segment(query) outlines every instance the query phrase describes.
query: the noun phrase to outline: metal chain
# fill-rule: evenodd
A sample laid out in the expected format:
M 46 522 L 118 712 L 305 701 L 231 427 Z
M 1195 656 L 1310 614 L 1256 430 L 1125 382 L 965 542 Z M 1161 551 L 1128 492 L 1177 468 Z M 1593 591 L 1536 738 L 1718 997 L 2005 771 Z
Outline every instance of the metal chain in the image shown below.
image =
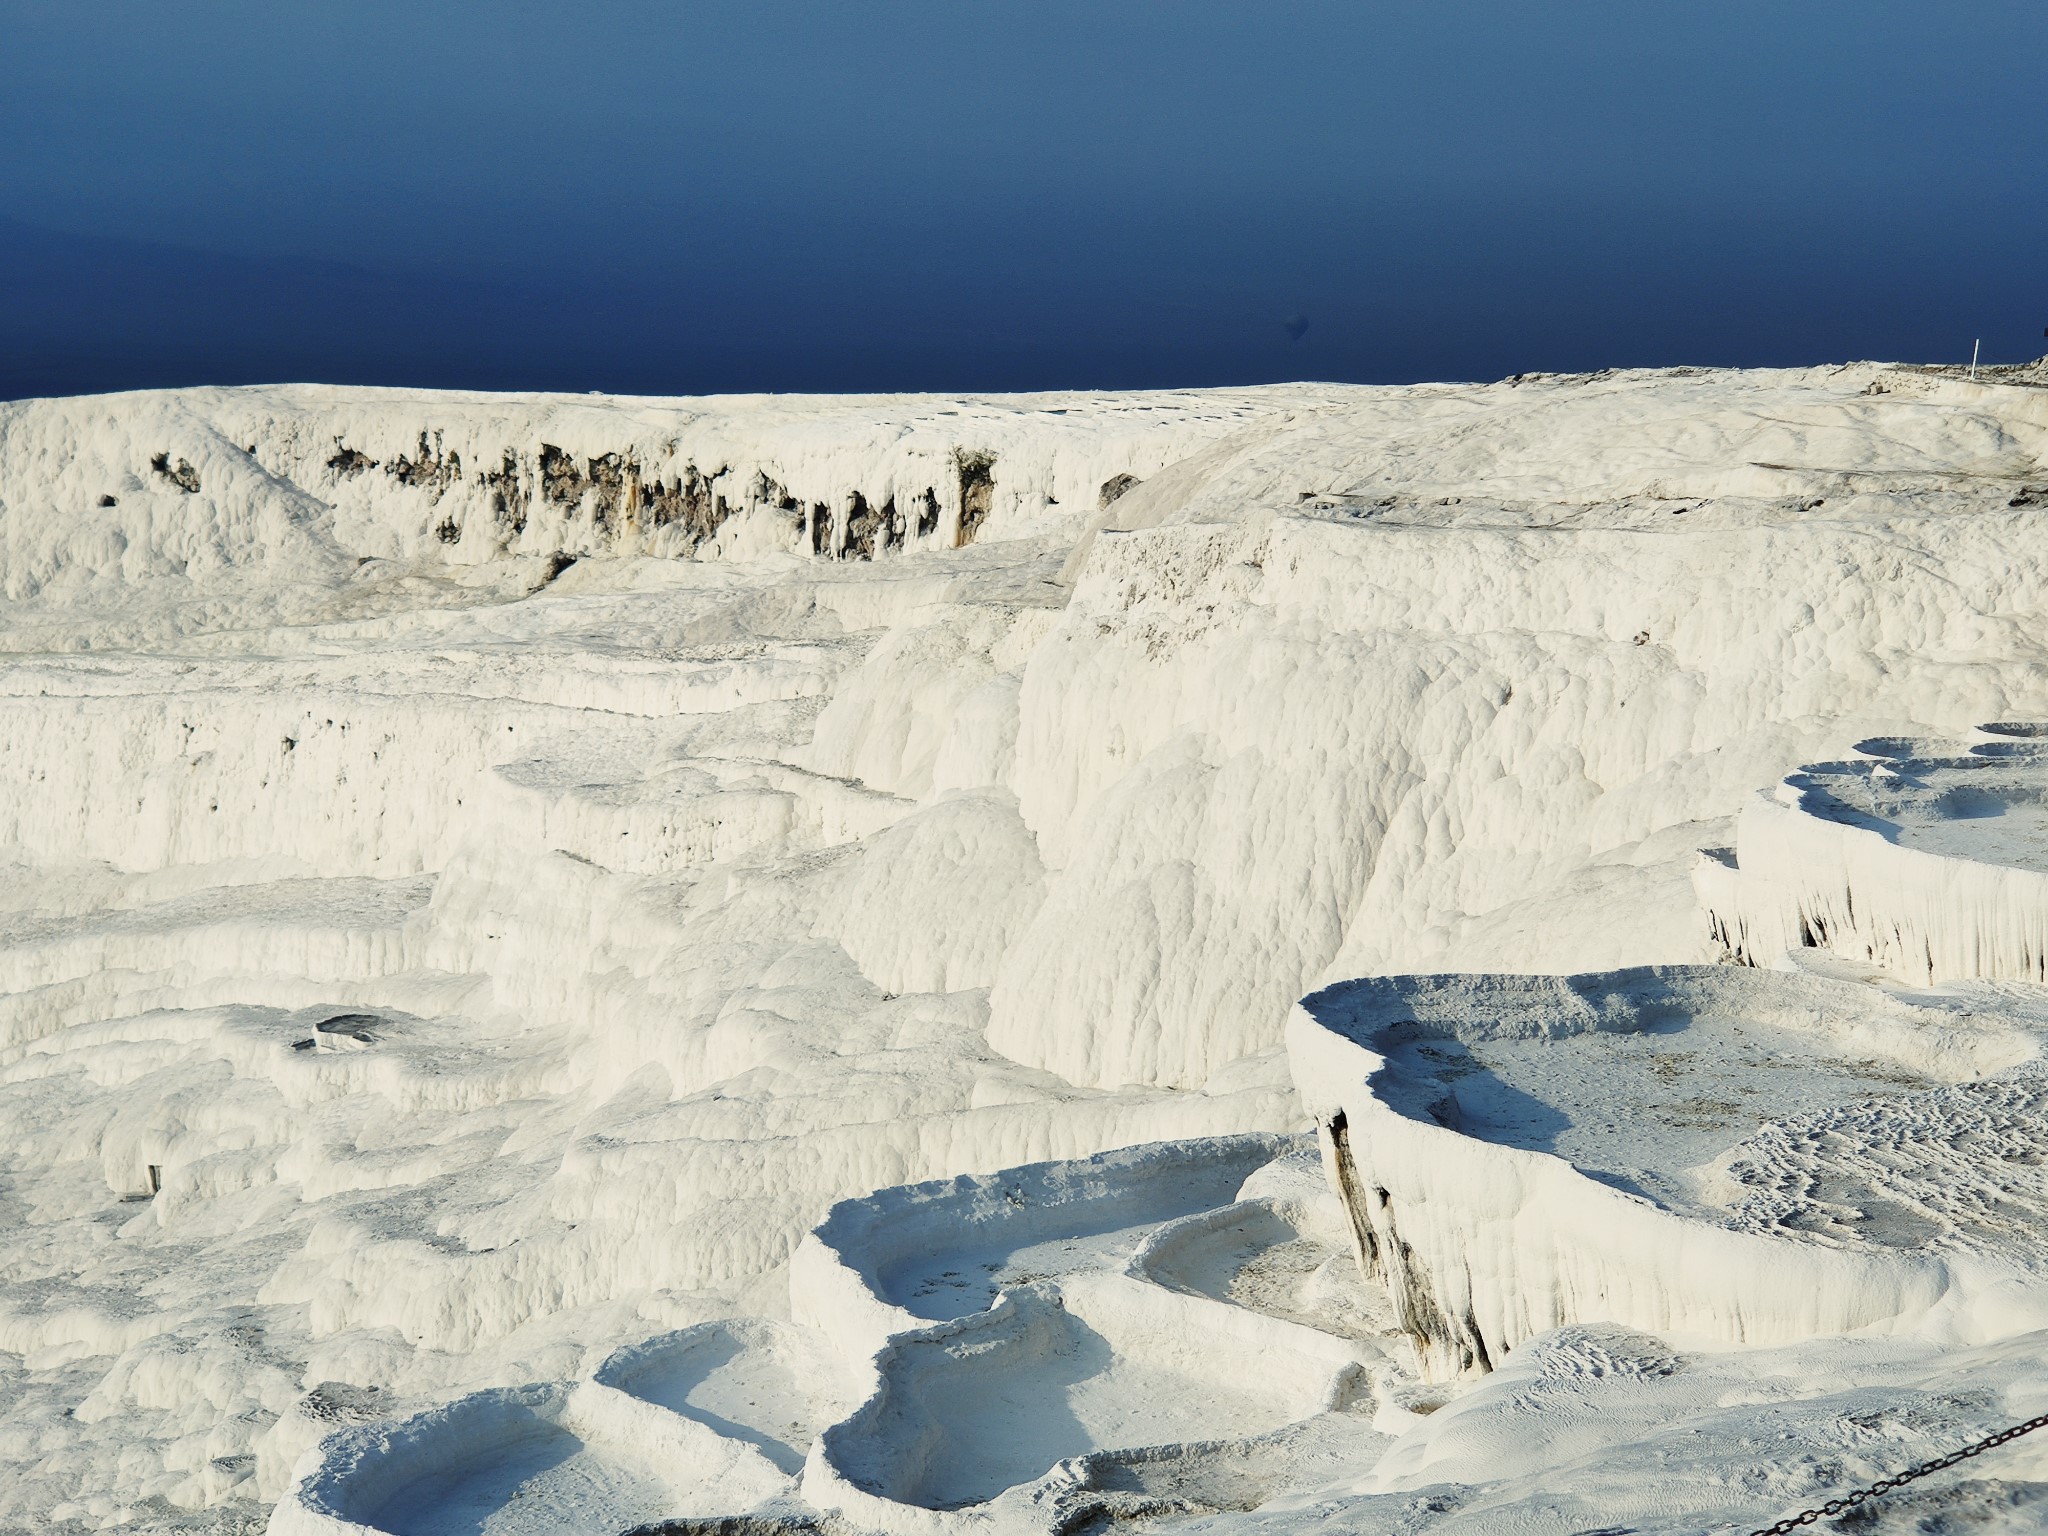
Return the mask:
M 1832 1500 L 1817 1508 L 1808 1510 L 1753 1532 L 1749 1536 L 1783 1536 L 1823 1519 L 1834 1519 L 1865 1502 L 1916 1480 L 1946 1469 L 2048 1425 L 2048 1413 L 2001 1431 L 1973 1444 Z

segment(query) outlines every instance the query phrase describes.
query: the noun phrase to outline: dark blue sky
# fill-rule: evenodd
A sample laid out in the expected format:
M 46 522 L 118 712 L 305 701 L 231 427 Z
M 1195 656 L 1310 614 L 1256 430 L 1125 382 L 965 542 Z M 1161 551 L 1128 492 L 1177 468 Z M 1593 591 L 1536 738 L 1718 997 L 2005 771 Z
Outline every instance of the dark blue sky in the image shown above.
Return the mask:
M 1801 0 L 1791 3 L 1280 3 L 797 4 L 247 3 L 0 0 L 0 397 L 165 384 L 293 379 L 620 391 L 970 389 L 1495 377 L 1521 370 L 1886 357 L 2020 359 L 2048 350 L 2048 7 L 2039 0 Z

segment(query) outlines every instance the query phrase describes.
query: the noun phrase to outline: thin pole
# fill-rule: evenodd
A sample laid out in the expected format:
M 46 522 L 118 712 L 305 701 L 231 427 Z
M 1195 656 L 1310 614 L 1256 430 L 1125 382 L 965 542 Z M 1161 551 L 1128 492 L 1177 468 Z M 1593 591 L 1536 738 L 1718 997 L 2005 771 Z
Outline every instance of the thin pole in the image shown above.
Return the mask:
M 1969 372 L 1969 380 L 1974 381 L 1977 372 L 1978 360 L 1981 348 L 1981 337 L 1973 344 L 1973 354 Z

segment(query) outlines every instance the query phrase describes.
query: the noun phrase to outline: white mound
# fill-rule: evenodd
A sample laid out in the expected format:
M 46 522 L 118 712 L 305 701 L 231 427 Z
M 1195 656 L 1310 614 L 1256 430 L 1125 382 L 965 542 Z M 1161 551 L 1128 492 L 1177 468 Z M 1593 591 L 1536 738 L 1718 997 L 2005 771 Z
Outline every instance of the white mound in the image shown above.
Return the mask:
M 0 404 L 0 1519 L 40 1530 L 234 1528 L 307 1517 L 396 1531 L 515 1519 L 593 1529 L 655 1518 L 937 1524 L 1213 1514 L 1314 1524 L 1344 1508 L 1392 1432 L 1423 1436 L 1464 1382 L 1395 1380 L 1400 1299 L 1344 1270 L 1344 1215 L 1283 1171 L 1097 1181 L 1043 1227 L 999 1233 L 972 1200 L 900 1194 L 901 1247 L 805 1243 L 840 1200 L 1167 1141 L 1299 1133 L 1310 1124 L 1284 1052 L 1290 1009 L 1332 981 L 1432 971 L 1576 973 L 1710 958 L 1688 868 L 1762 787 L 1874 738 L 1917 742 L 2046 717 L 2048 391 L 1866 365 L 1765 373 L 1683 371 L 1449 386 L 959 398 L 624 400 L 275 387 Z M 1782 1110 L 1681 1135 L 1643 1042 L 1614 1054 L 1639 1113 L 1559 1155 L 1465 1133 L 1426 1175 L 1462 1211 L 1458 1159 L 1550 1160 L 1562 1213 L 1590 1200 L 1970 1300 L 1944 1312 L 1756 1277 L 1743 1315 L 1833 1329 L 1861 1316 L 1903 1329 L 1885 1379 L 1929 1380 L 1958 1336 L 1994 1352 L 2033 1313 L 2031 1174 L 2031 1080 L 1983 1061 L 1966 1071 L 1829 1046 Z M 1944 913 L 1998 911 L 1977 871 L 2029 877 L 2020 797 L 2000 813 L 1908 827 L 1891 847 L 1973 870 Z M 1683 1314 L 1656 1246 L 1600 1260 L 1611 1307 L 1480 1317 L 1481 1337 L 1521 1343 L 1565 1316 L 1654 1328 Z M 1488 1068 L 1589 1131 L 1602 1065 L 1570 1043 Z M 1458 1509 L 1509 1508 L 1528 1475 L 1442 1431 L 1429 1475 Z M 1683 1439 L 1610 1449 L 1570 1529 L 1650 1522 L 1624 1492 Z M 1736 1104 L 1769 1073 L 1706 1022 L 1700 1098 Z M 382 1469 L 320 1503 L 290 1495 L 333 1432 Z M 1897 1431 L 1901 1453 L 2023 1404 L 2013 1392 Z M 956 1367 L 972 1339 L 1004 1328 L 1005 1370 L 1003 1396 Z M 1797 1479 L 1666 1508 L 1761 1516 Z M 1366 1404 L 1316 1409 L 1339 1361 L 1371 1357 Z M 1550 1296 L 1506 1273 L 1475 1273 L 1474 1295 Z M 1738 1406 L 1712 1421 L 1731 1447 L 1770 1417 Z M 1302 1086 L 1355 1103 L 1355 1062 Z M 2025 1035 L 2031 1005 L 1967 998 Z M 925 1422 L 949 1455 L 913 1465 Z M 1713 1150 L 1719 1186 L 1680 1177 Z

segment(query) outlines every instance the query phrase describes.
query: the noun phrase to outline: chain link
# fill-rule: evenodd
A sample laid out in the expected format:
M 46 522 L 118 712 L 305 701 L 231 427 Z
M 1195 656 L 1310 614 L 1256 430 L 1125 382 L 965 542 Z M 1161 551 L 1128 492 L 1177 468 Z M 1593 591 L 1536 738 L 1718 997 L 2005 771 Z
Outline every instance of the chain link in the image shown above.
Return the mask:
M 2048 1425 L 2048 1413 L 2008 1428 L 1970 1445 L 1829 1501 L 1823 1505 L 1786 1518 L 1753 1532 L 1749 1536 L 1787 1536 L 1822 1519 L 1834 1519 L 1863 1503 L 1914 1481 L 1951 1467 Z

